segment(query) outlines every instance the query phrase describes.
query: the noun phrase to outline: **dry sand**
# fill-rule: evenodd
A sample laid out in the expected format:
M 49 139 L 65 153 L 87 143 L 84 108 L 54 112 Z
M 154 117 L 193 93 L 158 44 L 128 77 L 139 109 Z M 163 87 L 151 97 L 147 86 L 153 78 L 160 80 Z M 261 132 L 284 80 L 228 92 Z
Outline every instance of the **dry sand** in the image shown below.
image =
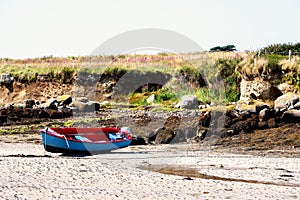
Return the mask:
M 45 152 L 41 144 L 9 143 L 0 143 L 0 199 L 300 199 L 300 158 L 277 156 L 270 154 L 264 156 L 225 152 L 208 148 L 203 148 L 193 145 L 185 145 L 133 146 L 115 151 L 111 153 L 82 157 L 67 157 Z M 165 174 L 137 168 L 143 166 L 149 169 L 168 166 L 179 167 L 187 171 L 192 168 L 207 176 L 208 179 Z M 226 178 L 221 180 L 215 177 Z M 216 178 L 208 178 L 212 175 Z

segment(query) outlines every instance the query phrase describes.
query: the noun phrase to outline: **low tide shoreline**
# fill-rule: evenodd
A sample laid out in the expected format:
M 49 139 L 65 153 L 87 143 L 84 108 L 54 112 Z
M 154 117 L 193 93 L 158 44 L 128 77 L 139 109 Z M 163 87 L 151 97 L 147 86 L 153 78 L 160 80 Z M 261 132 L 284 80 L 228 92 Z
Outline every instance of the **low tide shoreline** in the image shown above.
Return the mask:
M 113 199 L 216 199 L 299 199 L 300 195 L 299 189 L 300 179 L 300 158 L 298 149 L 281 149 L 265 151 L 245 151 L 205 146 L 201 147 L 197 144 L 185 144 L 133 146 L 108 153 L 83 157 L 75 156 L 63 156 L 46 152 L 41 144 L 17 143 L 1 143 L 0 158 L 0 196 L 4 199 L 94 199 L 106 198 Z M 180 168 L 185 173 L 179 174 L 173 173 L 158 173 L 169 166 Z M 207 177 L 221 177 L 224 179 L 206 178 L 188 175 L 192 170 L 196 170 L 198 174 L 203 174 Z M 161 171 L 153 170 L 156 166 Z M 256 184 L 246 180 L 257 181 Z

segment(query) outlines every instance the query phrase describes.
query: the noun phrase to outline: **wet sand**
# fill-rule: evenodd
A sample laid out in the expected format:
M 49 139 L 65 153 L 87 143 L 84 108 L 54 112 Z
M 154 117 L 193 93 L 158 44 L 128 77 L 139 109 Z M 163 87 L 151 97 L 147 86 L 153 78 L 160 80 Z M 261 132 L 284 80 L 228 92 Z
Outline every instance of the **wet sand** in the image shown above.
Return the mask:
M 298 155 L 298 149 L 291 149 L 287 151 L 279 150 L 263 154 L 259 152 L 251 152 L 217 149 L 207 146 L 202 148 L 198 145 L 186 144 L 145 146 L 132 146 L 109 153 L 83 157 L 77 156 L 63 156 L 46 152 L 41 144 L 17 143 L 0 143 L 0 199 L 137 199 L 300 199 L 300 158 L 296 156 L 287 156 L 293 154 Z

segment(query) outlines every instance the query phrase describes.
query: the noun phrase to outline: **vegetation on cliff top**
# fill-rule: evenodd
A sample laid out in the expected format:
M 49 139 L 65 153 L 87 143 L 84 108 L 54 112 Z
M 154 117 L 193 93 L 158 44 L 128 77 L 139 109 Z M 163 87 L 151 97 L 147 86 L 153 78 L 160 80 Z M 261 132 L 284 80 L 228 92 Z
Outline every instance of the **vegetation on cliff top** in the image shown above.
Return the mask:
M 243 53 L 231 52 L 213 52 L 205 54 L 205 62 L 203 62 L 203 53 L 199 53 L 200 60 L 196 67 L 193 62 L 185 59 L 183 55 L 168 54 L 148 55 L 121 55 L 117 57 L 112 56 L 102 57 L 74 57 L 62 58 L 48 57 L 33 59 L 16 60 L 8 59 L 0 59 L 0 73 L 9 73 L 18 81 L 24 83 L 37 82 L 39 74 L 48 76 L 49 81 L 59 81 L 66 84 L 74 84 L 75 78 L 80 73 L 95 74 L 101 74 L 118 80 L 121 76 L 130 71 L 136 71 L 137 73 L 156 72 L 160 72 L 174 76 L 177 82 L 182 81 L 186 83 L 181 87 L 186 87 L 193 88 L 191 92 L 198 97 L 199 101 L 205 104 L 214 101 L 232 102 L 238 100 L 240 94 L 239 85 L 242 78 L 249 80 L 261 79 L 270 81 L 276 84 L 285 82 L 295 86 L 300 90 L 300 60 L 298 56 L 292 56 L 290 60 L 287 55 L 269 54 L 265 54 L 259 55 L 254 52 Z M 146 105 L 146 97 L 152 94 L 156 95 L 156 103 L 166 103 L 170 104 L 174 103 L 183 95 L 187 92 L 183 89 L 179 91 L 173 90 L 171 84 L 163 86 L 154 91 L 145 90 L 128 94 L 132 103 Z M 272 51 L 276 53 L 290 49 L 294 51 L 300 51 L 299 42 L 295 45 L 288 44 L 278 45 L 271 45 L 263 49 L 262 52 Z M 220 98 L 222 89 L 219 85 L 224 85 L 226 98 Z

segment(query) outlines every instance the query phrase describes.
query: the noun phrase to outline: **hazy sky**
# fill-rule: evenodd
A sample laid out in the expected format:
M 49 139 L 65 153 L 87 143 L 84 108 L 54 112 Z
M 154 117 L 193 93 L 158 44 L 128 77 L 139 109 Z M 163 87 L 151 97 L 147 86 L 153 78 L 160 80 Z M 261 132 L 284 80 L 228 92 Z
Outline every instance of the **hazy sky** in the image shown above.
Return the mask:
M 254 50 L 272 43 L 293 42 L 300 42 L 300 28 L 299 24 L 300 16 L 300 0 L 173 0 L 84 0 L 80 1 L 72 0 L 0 0 L 0 22 L 1 26 L 0 39 L 0 57 L 18 58 L 39 57 L 51 55 L 55 56 L 82 55 L 88 55 L 98 46 L 110 38 L 123 32 L 141 28 L 160 28 L 175 31 L 188 37 L 200 45 L 203 49 L 208 50 L 213 46 L 235 44 L 238 50 Z

